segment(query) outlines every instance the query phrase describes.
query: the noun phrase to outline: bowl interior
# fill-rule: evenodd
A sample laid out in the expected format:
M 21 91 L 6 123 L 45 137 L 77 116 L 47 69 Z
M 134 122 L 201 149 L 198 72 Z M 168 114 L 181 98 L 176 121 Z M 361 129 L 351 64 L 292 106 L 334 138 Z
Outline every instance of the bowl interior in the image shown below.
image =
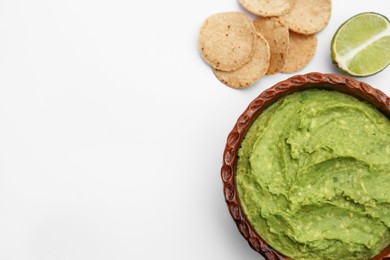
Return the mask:
M 390 98 L 386 96 L 383 92 L 372 87 L 367 84 L 354 79 L 334 74 L 308 73 L 310 74 L 295 76 L 279 83 L 266 90 L 250 103 L 248 107 L 239 118 L 233 129 L 228 136 L 226 146 L 224 151 L 223 164 L 221 171 L 221 175 L 224 186 L 224 194 L 230 213 L 234 220 L 240 232 L 248 242 L 253 249 L 261 254 L 268 260 L 274 259 L 285 260 L 290 259 L 275 250 L 265 242 L 250 224 L 242 210 L 237 193 L 235 182 L 235 167 L 237 158 L 237 154 L 241 141 L 253 122 L 259 115 L 264 110 L 279 99 L 294 92 L 310 89 L 322 89 L 333 90 L 348 94 L 365 101 L 369 102 L 390 119 Z M 371 260 L 390 260 L 390 244 L 386 249 Z

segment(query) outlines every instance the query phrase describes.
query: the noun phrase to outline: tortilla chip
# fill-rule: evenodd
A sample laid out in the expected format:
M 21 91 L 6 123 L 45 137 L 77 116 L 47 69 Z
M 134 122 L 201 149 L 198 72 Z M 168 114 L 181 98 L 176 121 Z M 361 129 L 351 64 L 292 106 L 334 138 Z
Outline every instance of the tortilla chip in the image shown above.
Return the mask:
M 274 17 L 258 17 L 254 22 L 255 27 L 257 32 L 263 35 L 268 42 L 270 46 L 270 64 L 266 75 L 271 75 L 281 71 L 284 66 L 285 62 L 285 58 L 287 54 L 289 41 L 289 32 L 288 28 L 281 23 L 278 18 Z
M 291 0 L 239 0 L 241 6 L 253 14 L 266 17 L 271 16 L 279 16 L 287 13 L 291 8 Z
M 287 54 L 285 61 L 285 64 L 282 70 L 283 73 L 290 73 L 295 72 L 305 67 L 309 63 L 313 56 L 315 52 L 317 44 L 317 38 L 315 34 L 311 35 L 306 35 L 300 34 L 290 31 L 289 35 L 289 46 Z
M 331 0 L 293 0 L 293 8 L 291 8 L 290 12 L 280 17 L 281 22 L 285 25 L 291 30 L 295 32 L 307 35 L 313 34 L 320 31 L 325 28 L 329 21 L 331 14 Z
M 216 69 L 224 71 L 234 71 L 244 66 L 251 58 L 253 54 L 256 35 L 256 31 L 254 27 L 253 23 L 247 15 L 241 12 L 226 12 L 212 15 L 206 19 L 200 30 L 199 37 L 199 47 L 201 55 L 206 62 L 211 66 Z
M 214 69 L 214 73 L 219 80 L 226 85 L 235 88 L 244 88 L 249 86 L 253 84 L 265 75 L 267 71 L 269 66 L 270 56 L 270 48 L 268 43 L 262 35 L 257 34 L 257 36 L 254 54 L 251 60 L 241 68 L 239 70 L 231 72 L 226 72 Z

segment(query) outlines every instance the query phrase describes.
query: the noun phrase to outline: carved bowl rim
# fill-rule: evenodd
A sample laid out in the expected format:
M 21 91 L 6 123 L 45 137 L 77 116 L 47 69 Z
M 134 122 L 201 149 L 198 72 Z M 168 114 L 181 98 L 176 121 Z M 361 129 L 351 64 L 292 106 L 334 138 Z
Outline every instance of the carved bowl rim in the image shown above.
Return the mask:
M 390 98 L 381 91 L 365 83 L 349 77 L 336 74 L 325 74 L 317 72 L 313 72 L 306 74 L 293 76 L 285 80 L 280 82 L 265 90 L 251 102 L 238 119 L 232 130 L 228 135 L 223 155 L 223 164 L 221 168 L 221 176 L 223 183 L 223 192 L 230 214 L 235 222 L 239 231 L 248 242 L 251 248 L 265 257 L 266 260 L 293 260 L 285 256 L 274 249 L 256 232 L 247 219 L 241 208 L 237 193 L 235 182 L 235 166 L 237 157 L 237 153 L 242 139 L 245 135 L 251 125 L 261 112 L 281 97 L 285 96 L 297 91 L 316 88 L 336 90 L 356 97 L 361 100 L 365 100 L 373 105 L 390 119 Z M 390 260 L 390 245 L 385 249 L 371 260 Z

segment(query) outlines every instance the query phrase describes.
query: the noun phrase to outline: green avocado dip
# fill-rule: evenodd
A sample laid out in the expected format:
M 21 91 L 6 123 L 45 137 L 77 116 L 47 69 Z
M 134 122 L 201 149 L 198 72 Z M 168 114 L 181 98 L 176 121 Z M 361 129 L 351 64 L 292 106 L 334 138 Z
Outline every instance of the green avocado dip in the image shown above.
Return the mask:
M 294 259 L 339 259 L 347 260 L 370 259 L 390 244 L 390 120 L 372 106 L 349 95 L 327 90 L 304 90 L 282 98 L 262 112 L 249 129 L 242 142 L 238 152 L 235 180 L 241 205 L 248 220 L 259 235 L 278 251 Z

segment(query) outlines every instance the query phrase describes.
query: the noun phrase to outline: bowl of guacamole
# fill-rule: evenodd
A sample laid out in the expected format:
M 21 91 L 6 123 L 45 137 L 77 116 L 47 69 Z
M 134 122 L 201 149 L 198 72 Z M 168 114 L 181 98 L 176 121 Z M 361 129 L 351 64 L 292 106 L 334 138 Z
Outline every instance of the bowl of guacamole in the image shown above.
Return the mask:
M 310 73 L 305 75 L 298 75 L 281 82 L 266 90 L 250 103 L 228 136 L 221 173 L 224 186 L 224 194 L 230 213 L 235 221 L 240 232 L 248 241 L 251 247 L 268 259 L 320 260 L 325 259 L 334 260 L 338 259 L 351 260 L 390 259 L 390 99 L 383 92 L 355 79 L 333 74 Z

